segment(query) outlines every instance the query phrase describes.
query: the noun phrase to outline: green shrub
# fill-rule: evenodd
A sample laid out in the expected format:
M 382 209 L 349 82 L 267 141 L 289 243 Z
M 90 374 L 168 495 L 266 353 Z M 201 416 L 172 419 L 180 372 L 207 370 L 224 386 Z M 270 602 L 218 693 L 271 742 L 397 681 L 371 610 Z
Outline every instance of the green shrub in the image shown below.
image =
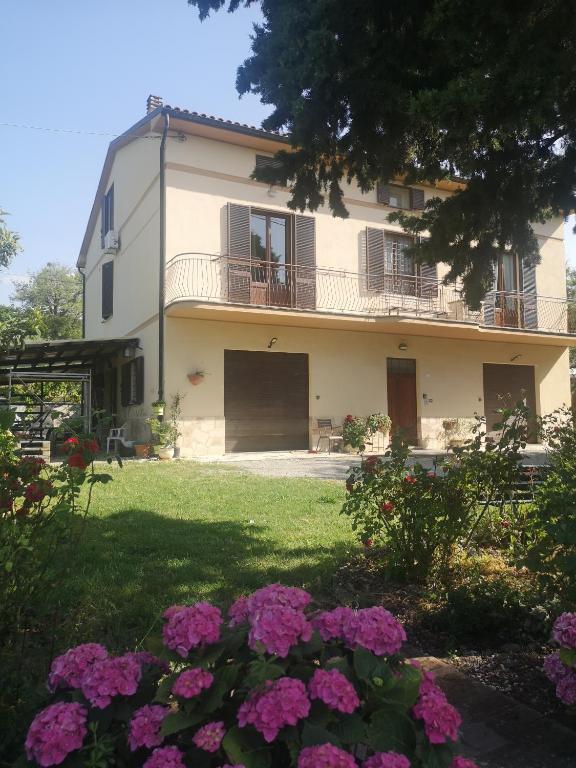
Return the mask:
M 377 432 L 388 433 L 391 427 L 391 420 L 388 415 L 380 413 L 376 413 L 366 417 L 355 417 L 351 415 L 347 415 L 344 420 L 343 429 L 343 435 L 344 443 L 363 453 L 372 438 Z

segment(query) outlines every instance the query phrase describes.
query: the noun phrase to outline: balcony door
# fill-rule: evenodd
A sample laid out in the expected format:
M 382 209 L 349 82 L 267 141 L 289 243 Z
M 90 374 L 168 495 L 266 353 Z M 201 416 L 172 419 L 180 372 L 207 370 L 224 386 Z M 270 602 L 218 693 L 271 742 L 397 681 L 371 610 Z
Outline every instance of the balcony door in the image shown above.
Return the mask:
M 251 280 L 250 303 L 255 304 L 278 306 L 292 306 L 291 294 L 290 217 L 275 213 L 250 209 L 250 236 Z
M 505 327 L 522 327 L 523 310 L 521 294 L 522 288 L 522 273 L 518 257 L 510 253 L 502 253 L 499 257 L 497 265 L 496 280 L 495 325 Z

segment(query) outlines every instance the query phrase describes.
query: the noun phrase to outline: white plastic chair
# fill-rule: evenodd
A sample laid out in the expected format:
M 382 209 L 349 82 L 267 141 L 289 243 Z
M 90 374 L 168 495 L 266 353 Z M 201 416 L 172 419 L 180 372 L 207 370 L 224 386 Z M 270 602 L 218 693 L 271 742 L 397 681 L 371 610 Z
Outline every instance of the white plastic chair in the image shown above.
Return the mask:
M 106 443 L 106 453 L 110 453 L 110 447 L 112 443 L 121 443 L 125 447 L 133 447 L 134 441 L 126 440 L 127 422 L 120 427 L 116 428 L 111 428 Z

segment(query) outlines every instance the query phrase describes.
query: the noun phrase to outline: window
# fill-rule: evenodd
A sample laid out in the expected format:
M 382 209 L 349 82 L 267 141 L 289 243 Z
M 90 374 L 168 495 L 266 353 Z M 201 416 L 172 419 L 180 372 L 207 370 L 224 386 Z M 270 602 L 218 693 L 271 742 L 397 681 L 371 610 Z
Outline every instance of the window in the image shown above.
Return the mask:
M 113 315 L 113 295 L 114 273 L 114 263 L 111 261 L 102 264 L 102 318 L 107 319 Z
M 255 168 L 258 169 L 268 167 L 275 168 L 279 168 L 281 164 L 279 160 L 276 159 L 272 156 L 267 156 L 259 154 L 256 154 L 255 161 Z
M 252 266 L 252 281 L 265 283 L 269 282 L 278 285 L 287 285 L 288 281 L 289 253 L 289 221 L 288 217 L 269 212 L 251 210 L 250 218 L 251 256 Z
M 105 237 L 108 232 L 114 230 L 114 186 L 113 184 L 102 199 L 101 208 L 101 247 L 105 248 Z
M 392 207 L 407 210 L 423 210 L 425 206 L 424 191 L 420 189 L 398 185 L 377 183 L 377 201 L 382 204 Z
M 121 371 L 121 405 L 124 407 L 141 404 L 144 399 L 144 358 L 140 356 L 122 366 Z

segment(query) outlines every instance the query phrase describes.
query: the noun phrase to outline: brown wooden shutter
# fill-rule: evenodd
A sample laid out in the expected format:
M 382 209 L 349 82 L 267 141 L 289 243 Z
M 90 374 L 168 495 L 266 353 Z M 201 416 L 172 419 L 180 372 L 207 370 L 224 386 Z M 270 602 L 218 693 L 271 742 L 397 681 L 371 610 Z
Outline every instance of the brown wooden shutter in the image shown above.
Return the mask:
M 112 185 L 109 190 L 107 194 L 107 231 L 110 231 L 114 229 L 114 185 Z
M 112 316 L 113 312 L 113 303 L 114 263 L 110 261 L 102 264 L 102 318 L 106 319 Z
M 106 219 L 106 196 L 104 195 L 101 202 L 101 227 L 100 232 L 101 244 L 101 248 L 104 249 L 105 245 L 105 237 L 106 231 L 105 233 Z
M 390 201 L 390 189 L 389 185 L 379 182 L 377 184 L 377 202 L 381 204 L 389 205 Z
M 420 284 L 420 295 L 425 298 L 434 298 L 438 296 L 438 276 L 437 265 L 420 264 L 419 269 L 419 275 L 421 279 Z
M 251 248 L 250 225 L 250 206 L 228 203 L 227 222 L 228 241 L 227 245 L 228 291 L 228 300 L 235 303 L 250 304 L 250 262 Z
M 366 261 L 367 283 L 368 290 L 379 291 L 384 290 L 385 280 L 385 243 L 384 230 L 367 227 L 366 232 Z
M 522 263 L 523 308 L 523 323 L 525 328 L 538 328 L 538 303 L 536 281 L 536 269 L 535 264 Z
M 130 403 L 130 392 L 131 370 L 131 362 L 124 364 L 121 368 L 121 403 L 122 407 L 127 407 Z
M 425 204 L 424 191 L 420 189 L 414 188 L 410 188 L 410 205 L 411 209 L 416 210 L 424 210 Z
M 295 215 L 294 220 L 294 265 L 295 287 L 295 306 L 303 309 L 316 309 L 316 259 L 315 236 L 315 219 L 309 216 Z
M 144 356 L 140 356 L 135 358 L 132 362 L 135 368 L 136 391 L 134 403 L 135 405 L 142 404 L 144 400 Z

